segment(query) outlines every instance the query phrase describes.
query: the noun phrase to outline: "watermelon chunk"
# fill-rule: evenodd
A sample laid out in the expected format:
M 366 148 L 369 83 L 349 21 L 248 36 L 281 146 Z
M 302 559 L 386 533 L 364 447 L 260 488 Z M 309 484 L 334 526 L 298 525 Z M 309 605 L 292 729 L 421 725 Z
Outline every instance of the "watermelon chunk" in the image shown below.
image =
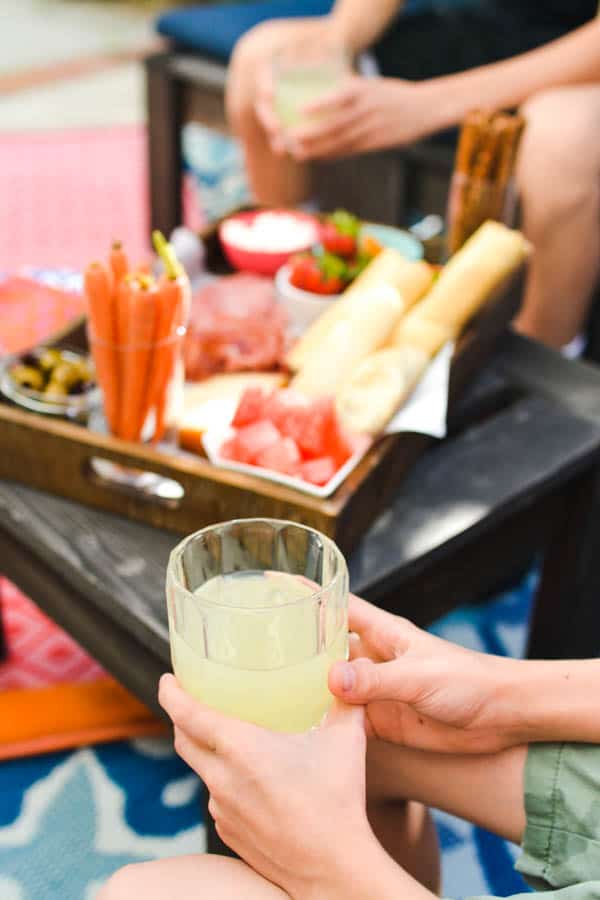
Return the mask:
M 300 474 L 303 479 L 318 486 L 322 486 L 328 483 L 337 471 L 338 467 L 335 461 L 332 457 L 321 457 L 304 463 L 301 467 Z
M 280 440 L 281 436 L 277 428 L 269 420 L 261 420 L 255 423 L 240 428 L 233 439 L 233 458 L 240 462 L 253 464 L 261 453 Z
M 332 456 L 339 467 L 345 464 L 350 457 L 355 453 L 358 445 L 355 441 L 353 436 L 346 431 L 341 424 L 336 414 L 330 425 L 330 429 L 326 439 L 326 443 Z
M 256 422 L 264 418 L 268 418 L 264 414 L 266 397 L 262 390 L 256 387 L 250 387 L 245 390 L 241 397 L 232 422 L 233 427 L 239 428 Z
M 266 417 L 270 419 L 282 433 L 298 442 L 302 433 L 311 414 L 312 405 L 310 401 L 302 395 L 292 389 L 276 390 L 268 399 L 266 409 Z
M 277 472 L 288 475 L 295 475 L 299 473 L 301 462 L 301 455 L 297 445 L 293 439 L 289 437 L 284 437 L 276 443 L 272 444 L 257 455 L 256 460 L 256 465 Z
M 222 444 L 219 450 L 219 455 L 221 458 L 233 461 L 237 459 L 237 435 L 234 435 Z
M 337 467 L 342 466 L 353 453 L 352 441 L 341 425 L 334 404 L 333 398 L 325 397 L 314 401 L 302 432 L 297 439 L 301 450 L 307 459 L 316 459 L 329 456 L 335 460 Z
M 312 402 L 311 407 L 311 413 L 306 422 L 304 430 L 298 439 L 299 446 L 304 456 L 309 459 L 313 459 L 328 455 L 328 449 L 326 445 L 326 435 L 329 429 L 328 421 L 335 412 L 331 398 L 323 398 Z

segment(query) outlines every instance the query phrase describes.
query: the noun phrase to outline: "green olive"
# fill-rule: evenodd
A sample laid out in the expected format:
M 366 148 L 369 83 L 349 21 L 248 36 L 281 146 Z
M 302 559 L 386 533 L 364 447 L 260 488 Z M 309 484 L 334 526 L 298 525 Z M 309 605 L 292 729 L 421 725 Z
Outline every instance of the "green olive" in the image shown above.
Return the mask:
M 51 376 L 50 381 L 63 386 L 67 390 L 73 384 L 81 378 L 78 365 L 67 361 L 61 361 L 53 370 Z
M 23 388 L 37 391 L 41 391 L 44 387 L 45 380 L 42 373 L 37 369 L 33 367 L 20 364 L 13 367 L 10 371 L 11 376 L 15 383 Z
M 57 349 L 50 348 L 45 350 L 39 358 L 39 365 L 42 370 L 49 372 L 59 365 L 63 359 L 61 351 Z
M 93 373 L 89 363 L 86 359 L 82 358 L 70 363 L 76 375 L 74 381 L 78 380 L 89 381 L 93 379 Z
M 64 397 L 68 395 L 68 390 L 65 385 L 55 381 L 54 379 L 51 379 L 48 384 L 44 392 L 45 395 L 57 397 Z

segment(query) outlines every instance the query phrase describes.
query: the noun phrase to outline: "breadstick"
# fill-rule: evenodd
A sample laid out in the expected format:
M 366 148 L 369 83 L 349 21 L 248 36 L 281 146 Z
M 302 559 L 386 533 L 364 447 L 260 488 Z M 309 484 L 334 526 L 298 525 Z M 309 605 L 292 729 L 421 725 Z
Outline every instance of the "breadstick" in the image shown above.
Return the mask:
M 355 295 L 347 306 L 345 315 L 331 326 L 318 346 L 318 352 L 313 352 L 299 373 L 292 382 L 292 387 L 310 397 L 336 393 L 340 386 L 349 379 L 359 363 L 367 356 L 386 343 L 403 310 L 403 302 L 397 290 L 388 285 L 374 286 L 364 295 Z
M 430 361 L 428 354 L 417 348 L 409 346 L 398 348 L 388 348 L 372 354 L 365 358 L 357 368 L 354 374 L 338 393 L 336 397 L 336 404 L 338 412 L 344 425 L 355 433 L 375 436 L 381 433 L 395 413 L 403 404 L 416 386 Z
M 418 306 L 422 316 L 447 327 L 458 334 L 472 317 L 509 275 L 519 268 L 531 252 L 531 246 L 522 234 L 494 221 L 488 221 L 478 229 L 449 261 L 426 297 Z
M 347 315 L 350 304 L 369 304 L 370 290 L 378 285 L 387 285 L 396 288 L 401 295 L 404 310 L 408 309 L 426 293 L 433 281 L 434 273 L 433 268 L 423 261 L 416 262 L 407 260 L 398 252 L 388 248 L 381 252 L 347 290 L 342 297 L 322 314 L 291 348 L 286 361 L 291 370 L 297 372 L 306 364 L 313 353 L 320 352 L 320 346 L 333 326 Z
M 455 339 L 457 335 L 456 330 L 446 324 L 427 318 L 421 311 L 422 304 L 418 304 L 407 316 L 403 317 L 393 333 L 389 345 L 398 348 L 408 345 L 423 351 L 432 359 L 441 349 L 448 342 Z

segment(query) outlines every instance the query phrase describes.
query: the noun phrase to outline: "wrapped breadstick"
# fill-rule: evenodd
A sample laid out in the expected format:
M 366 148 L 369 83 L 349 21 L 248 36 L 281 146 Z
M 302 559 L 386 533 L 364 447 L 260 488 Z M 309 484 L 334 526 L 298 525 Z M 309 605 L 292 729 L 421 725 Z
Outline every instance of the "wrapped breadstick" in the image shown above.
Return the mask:
M 359 363 L 372 352 L 383 346 L 390 336 L 404 308 L 404 304 L 397 290 L 389 285 L 379 285 L 351 297 L 346 305 L 343 317 L 333 323 L 292 382 L 292 387 L 310 397 L 334 393 L 352 374 Z
M 352 431 L 376 436 L 382 432 L 397 410 L 401 407 L 418 383 L 430 361 L 428 353 L 416 347 L 406 345 L 400 348 L 390 348 L 379 351 L 366 357 L 358 367 L 352 376 L 337 393 L 336 404 L 338 412 L 344 425 Z
M 392 334 L 389 346 L 399 348 L 407 345 L 422 350 L 432 359 L 446 343 L 455 339 L 457 335 L 456 329 L 446 324 L 426 318 L 421 311 L 422 304 L 418 304 L 410 313 L 402 318 Z
M 426 297 L 419 305 L 420 314 L 425 318 L 446 326 L 457 334 L 504 281 L 525 262 L 531 251 L 531 246 L 522 234 L 494 221 L 488 221 L 479 228 L 449 261 Z
M 286 360 L 292 371 L 299 371 L 306 363 L 313 352 L 320 351 L 320 346 L 331 328 L 345 317 L 350 303 L 369 304 L 370 290 L 378 285 L 389 285 L 400 291 L 404 312 L 417 302 L 428 290 L 433 280 L 434 272 L 431 266 L 421 261 L 416 262 L 407 260 L 395 250 L 389 248 L 383 250 L 368 266 L 346 291 L 343 296 L 315 321 L 300 339 L 294 344 Z

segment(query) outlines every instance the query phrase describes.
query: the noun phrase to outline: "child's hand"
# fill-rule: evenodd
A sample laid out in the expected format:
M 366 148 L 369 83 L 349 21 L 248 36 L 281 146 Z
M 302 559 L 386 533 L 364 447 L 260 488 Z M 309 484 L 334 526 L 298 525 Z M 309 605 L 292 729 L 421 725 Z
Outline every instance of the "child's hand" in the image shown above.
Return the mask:
M 528 737 L 519 724 L 518 683 L 523 663 L 470 651 L 428 634 L 406 620 L 383 611 L 353 596 L 350 603 L 350 628 L 359 638 L 351 643 L 351 663 L 336 663 L 330 671 L 329 686 L 333 694 L 345 702 L 366 705 L 369 732 L 380 739 L 421 749 L 455 753 L 494 752 L 523 742 Z
M 249 724 L 228 718 L 196 702 L 181 689 L 173 675 L 161 678 L 159 700 L 175 724 L 175 746 L 178 753 L 202 778 L 210 793 L 209 809 L 221 838 L 256 871 L 295 897 L 328 896 L 328 889 L 334 883 L 343 887 L 349 854 L 358 858 L 376 843 L 368 824 L 365 808 L 365 760 L 366 744 L 363 709 L 336 703 L 323 726 L 305 734 L 293 735 L 273 733 Z

